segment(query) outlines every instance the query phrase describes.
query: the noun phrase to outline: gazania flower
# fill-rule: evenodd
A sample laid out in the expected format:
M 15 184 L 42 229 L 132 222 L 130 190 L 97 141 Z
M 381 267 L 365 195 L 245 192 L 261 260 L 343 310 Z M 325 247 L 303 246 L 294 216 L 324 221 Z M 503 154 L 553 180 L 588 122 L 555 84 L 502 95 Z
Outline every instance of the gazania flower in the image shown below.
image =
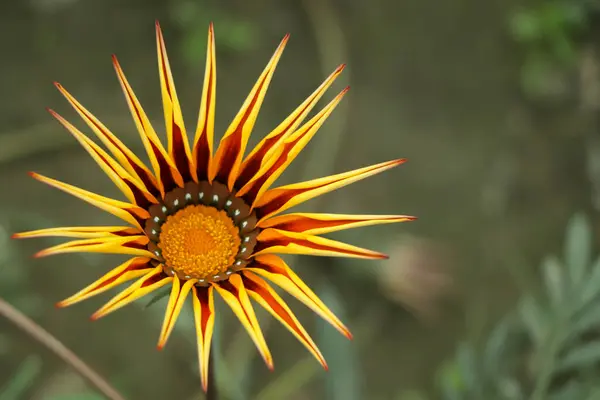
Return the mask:
M 309 113 L 343 69 L 342 64 L 289 116 L 244 157 L 248 140 L 276 66 L 288 40 L 285 36 L 225 133 L 213 155 L 216 75 L 214 35 L 212 24 L 209 29 L 205 75 L 199 117 L 193 144 L 189 144 L 161 32 L 157 22 L 156 29 L 158 63 L 168 143 L 164 148 L 114 56 L 113 63 L 127 102 L 151 163 L 151 170 L 107 128 L 60 85 L 56 86 L 105 146 L 108 152 L 55 112 L 48 110 L 80 143 L 126 197 L 127 201 L 111 199 L 32 172 L 34 178 L 79 198 L 122 219 L 128 226 L 64 227 L 38 230 L 14 235 L 19 238 L 58 236 L 78 239 L 38 252 L 39 257 L 63 253 L 88 252 L 125 254 L 132 257 L 76 294 L 58 303 L 59 307 L 69 306 L 131 280 L 136 280 L 91 316 L 95 320 L 167 285 L 172 285 L 158 344 L 159 349 L 165 345 L 186 299 L 192 296 L 202 382 L 206 391 L 209 354 L 214 321 L 213 296 L 220 295 L 231 308 L 249 334 L 269 368 L 273 367 L 272 359 L 249 298 L 254 299 L 291 331 L 326 369 L 326 363 L 314 342 L 267 280 L 287 291 L 328 321 L 347 338 L 351 333 L 286 264 L 277 254 L 300 254 L 380 259 L 386 255 L 325 238 L 319 235 L 355 227 L 412 220 L 410 216 L 389 216 L 294 213 L 279 215 L 284 211 L 310 199 L 401 164 L 404 160 L 394 160 L 319 179 L 273 188 L 273 184 L 314 135 L 346 93 L 347 88 L 308 121 L 302 124 Z

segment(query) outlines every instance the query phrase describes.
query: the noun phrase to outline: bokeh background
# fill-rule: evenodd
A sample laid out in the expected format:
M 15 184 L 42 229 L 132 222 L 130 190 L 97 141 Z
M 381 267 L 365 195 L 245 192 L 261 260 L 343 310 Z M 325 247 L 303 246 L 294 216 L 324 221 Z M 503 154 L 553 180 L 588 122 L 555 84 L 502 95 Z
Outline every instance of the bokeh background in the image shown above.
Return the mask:
M 190 312 L 186 310 L 164 352 L 155 351 L 165 300 L 146 308 L 148 298 L 92 324 L 87 317 L 111 296 L 105 295 L 60 311 L 52 306 L 119 263 L 119 256 L 71 255 L 34 260 L 29 255 L 57 240 L 10 241 L 12 232 L 62 225 L 109 225 L 111 216 L 27 177 L 31 170 L 119 199 L 116 189 L 70 135 L 44 111 L 50 106 L 83 129 L 85 125 L 51 84 L 58 81 L 140 155 L 143 151 L 109 58 L 116 53 L 136 93 L 159 130 L 163 127 L 154 37 L 154 19 L 161 21 L 180 100 L 190 131 L 196 120 L 202 84 L 208 22 L 215 22 L 218 75 L 217 135 L 224 131 L 285 32 L 292 36 L 274 77 L 252 137 L 254 144 L 308 96 L 339 63 L 349 64 L 323 102 L 349 84 L 350 93 L 280 182 L 304 180 L 401 157 L 410 159 L 405 165 L 302 205 L 301 210 L 345 213 L 418 215 L 417 222 L 358 229 L 334 237 L 391 254 L 384 262 L 302 257 L 289 261 L 351 328 L 356 340 L 348 342 L 293 299 L 290 304 L 329 360 L 330 371 L 325 373 L 297 341 L 268 315 L 259 315 L 277 366 L 272 374 L 264 367 L 251 342 L 220 300 L 214 364 L 220 399 L 507 399 L 586 398 L 593 395 L 599 349 L 595 329 L 600 281 L 591 265 L 600 199 L 600 81 L 599 2 L 591 0 L 398 0 L 207 1 L 197 0 L 22 0 L 0 2 L 0 297 L 47 329 L 130 399 L 202 399 L 196 361 L 195 336 Z M 0 399 L 96 399 L 93 388 L 53 354 L 0 316 Z M 586 362 L 558 368 L 573 347 Z M 573 334 L 568 329 L 584 313 L 592 325 Z M 564 305 L 576 298 L 582 309 Z

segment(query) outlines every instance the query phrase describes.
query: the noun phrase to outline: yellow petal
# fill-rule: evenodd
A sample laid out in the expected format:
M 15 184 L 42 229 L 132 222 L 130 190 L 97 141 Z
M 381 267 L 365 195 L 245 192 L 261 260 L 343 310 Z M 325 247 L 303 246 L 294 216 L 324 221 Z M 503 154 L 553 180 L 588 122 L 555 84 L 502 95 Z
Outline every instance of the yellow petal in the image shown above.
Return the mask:
M 231 191 L 234 186 L 249 137 L 253 128 L 271 79 L 282 53 L 289 38 L 287 34 L 283 39 L 239 111 L 224 135 L 216 152 L 209 177 L 211 182 L 215 178 L 219 181 L 227 184 Z
M 151 270 L 127 288 L 113 298 L 91 316 L 91 320 L 96 320 L 109 314 L 154 291 L 159 289 L 173 280 L 173 278 L 165 276 L 162 271 L 162 266 L 160 265 Z
M 128 199 L 132 203 L 137 205 L 146 209 L 149 205 L 158 203 L 158 201 L 138 179 L 133 177 L 119 164 L 101 148 L 56 112 L 50 109 L 47 109 L 78 141 L 82 146 L 92 157 L 96 162 Z
M 177 185 L 183 188 L 183 180 L 179 172 L 168 154 L 161 143 L 147 116 L 127 80 L 117 58 L 113 55 L 113 64 L 136 126 L 154 170 L 158 186 L 162 196 Z
M 108 198 L 85 190 L 36 173 L 31 172 L 30 174 L 33 178 L 81 199 L 143 230 L 140 221 L 149 218 L 148 212 L 144 209 L 132 204 Z
M 216 99 L 216 66 L 215 45 L 214 30 L 213 25 L 211 22 L 209 26 L 205 72 L 201 103 L 198 121 L 194 141 L 193 153 L 194 177 L 198 181 L 207 180 L 212 161 L 212 157 L 214 134 L 214 126 Z
M 236 187 L 242 187 L 248 183 L 255 175 L 264 163 L 268 159 L 272 149 L 291 134 L 304 119 L 320 99 L 325 92 L 346 67 L 343 63 L 293 112 L 277 127 L 263 139 L 259 143 L 250 153 L 242 163 L 238 179 L 236 183 Z
M 299 233 L 284 231 L 270 228 L 262 231 L 257 237 L 258 243 L 255 249 L 255 255 L 268 254 L 301 254 L 317 256 L 345 257 L 375 259 L 384 259 L 388 257 L 384 254 L 333 240 L 303 233 Z
M 193 287 L 193 305 L 197 338 L 198 357 L 200 368 L 201 378 L 203 390 L 206 392 L 208 388 L 208 377 L 210 354 L 214 325 L 214 307 L 213 286 L 208 287 Z
M 244 275 L 247 279 L 244 281 L 246 289 L 250 296 L 262 306 L 285 326 L 311 353 L 323 367 L 327 370 L 327 364 L 317 346 L 290 309 L 280 296 L 270 287 L 270 285 L 261 278 L 249 271 L 245 271 Z
M 146 246 L 149 240 L 145 235 L 139 235 L 135 236 L 115 237 L 104 237 L 89 239 L 76 240 L 54 246 L 40 251 L 33 256 L 37 258 L 58 254 L 80 252 L 114 254 L 123 254 L 147 257 L 152 257 L 152 253 L 147 250 Z
M 74 304 L 106 291 L 125 282 L 139 277 L 145 275 L 153 269 L 149 263 L 151 258 L 143 257 L 137 257 L 131 259 L 116 267 L 100 278 L 75 294 L 56 304 L 57 307 L 66 307 Z
M 233 311 L 249 334 L 264 360 L 269 369 L 273 370 L 273 361 L 252 306 L 249 300 L 245 287 L 240 276 L 234 273 L 228 281 L 223 281 L 216 283 L 212 283 L 213 286 Z
M 314 117 L 274 148 L 274 153 L 250 182 L 238 191 L 238 196 L 243 196 L 246 201 L 250 202 L 254 205 L 255 200 L 261 197 L 264 193 L 286 169 L 308 143 L 325 121 L 341 100 L 349 88 L 346 88 Z
M 363 215 L 341 214 L 309 213 L 292 213 L 290 214 L 276 216 L 265 220 L 260 223 L 259 227 L 264 229 L 269 228 L 273 228 L 285 231 L 317 235 L 353 228 L 375 225 L 402 222 L 415 220 L 416 217 L 401 215 Z
M 148 191 L 154 195 L 158 194 L 156 181 L 153 175 L 139 158 L 125 145 L 104 125 L 86 109 L 70 94 L 59 83 L 55 82 L 55 85 L 58 89 L 87 124 L 101 140 L 114 156 L 129 173 L 134 177 L 138 178 L 144 185 Z
M 136 228 L 119 226 L 92 226 L 90 227 L 63 227 L 42 229 L 18 233 L 12 235 L 12 239 L 20 239 L 40 237 L 62 237 L 85 238 L 115 237 L 124 236 L 130 236 L 140 234 L 142 231 Z
M 164 320 L 159 339 L 158 346 L 157 346 L 159 350 L 164 347 L 174 327 L 186 299 L 191 289 L 198 280 L 193 279 L 187 280 L 182 287 L 179 278 L 175 276 L 172 283 L 172 288 L 167 307 Z
M 160 78 L 167 137 L 168 139 L 168 152 L 175 165 L 182 176 L 183 180 L 187 182 L 191 179 L 191 153 L 180 106 L 178 100 L 162 33 L 157 20 L 156 28 L 158 63 Z
M 347 338 L 352 339 L 352 335 L 348 329 L 319 298 L 293 271 L 280 257 L 273 255 L 263 255 L 255 257 L 253 265 L 247 269 L 270 280 L 296 298 L 328 322 Z
M 319 196 L 365 178 L 384 171 L 401 164 L 407 160 L 404 159 L 398 159 L 362 168 L 339 174 L 294 184 L 272 189 L 266 192 L 256 203 L 256 208 L 260 209 L 262 217 L 259 223 L 272 216 L 315 197 Z

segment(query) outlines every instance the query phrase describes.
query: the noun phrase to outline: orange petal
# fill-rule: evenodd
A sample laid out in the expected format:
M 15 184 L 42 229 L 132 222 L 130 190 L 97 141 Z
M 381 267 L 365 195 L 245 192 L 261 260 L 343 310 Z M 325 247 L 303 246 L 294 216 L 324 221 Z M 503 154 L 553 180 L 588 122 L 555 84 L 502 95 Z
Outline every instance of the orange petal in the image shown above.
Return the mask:
M 388 257 L 384 254 L 354 246 L 333 240 L 303 233 L 289 232 L 270 228 L 262 231 L 257 237 L 258 243 L 255 250 L 255 255 L 276 253 L 281 254 L 301 254 L 317 256 L 348 257 L 372 259 L 384 259 Z
M 193 154 L 193 162 L 195 173 L 195 178 L 199 181 L 207 180 L 212 161 L 212 157 L 214 134 L 214 126 L 216 99 L 216 67 L 215 44 L 213 23 L 210 23 L 209 27 L 207 49 L 205 72 L 203 89 L 198 122 L 195 135 Z
M 193 304 L 197 337 L 198 356 L 203 390 L 206 392 L 208 388 L 208 377 L 211 343 L 214 326 L 214 307 L 213 286 L 208 287 L 193 287 Z
M 139 277 L 145 275 L 152 270 L 150 263 L 150 258 L 142 257 L 137 257 L 129 260 L 117 267 L 113 269 L 103 276 L 85 288 L 66 299 L 56 304 L 57 307 L 64 307 L 69 306 L 106 291 L 125 282 Z
M 261 197 L 264 193 L 287 168 L 311 139 L 339 103 L 349 88 L 346 88 L 333 100 L 309 121 L 274 148 L 274 153 L 250 182 L 238 191 L 238 196 L 243 196 L 245 200 L 254 205 L 255 200 Z
M 277 127 L 263 139 L 260 142 L 251 152 L 242 163 L 238 179 L 236 183 L 236 187 L 243 187 L 254 177 L 270 154 L 272 149 L 291 134 L 304 119 L 320 99 L 325 92 L 346 67 L 343 63 L 291 114 Z
M 319 298 L 293 271 L 280 257 L 273 255 L 262 255 L 256 257 L 252 266 L 246 269 L 268 279 L 302 302 L 308 307 L 327 321 L 341 333 L 351 340 L 352 336 L 348 329 Z
M 163 274 L 161 265 L 158 265 L 113 298 L 91 316 L 92 321 L 105 316 L 142 297 L 162 287 L 173 280 L 173 277 L 168 277 Z
M 245 288 L 241 278 L 238 274 L 233 274 L 229 280 L 216 283 L 212 283 L 213 286 L 231 308 L 249 334 L 267 365 L 269 369 L 273 370 L 273 361 L 252 306 L 250 302 Z
M 174 327 L 186 299 L 191 289 L 197 281 L 194 279 L 186 280 L 182 287 L 179 278 L 175 276 L 172 283 L 172 288 L 167 307 L 164 320 L 159 339 L 158 346 L 157 346 L 159 350 L 164 347 Z
M 343 173 L 277 188 L 267 191 L 256 203 L 256 208 L 260 208 L 261 216 L 259 223 L 272 216 L 315 197 L 319 196 L 375 174 L 382 172 L 405 162 L 405 159 L 398 159 L 358 169 Z
M 88 227 L 64 227 L 41 229 L 13 234 L 12 238 L 16 239 L 20 239 L 40 237 L 62 237 L 85 238 L 115 237 L 136 235 L 142 232 L 138 229 L 130 227 L 112 226 L 92 226 Z
M 249 271 L 244 271 L 245 278 L 244 283 L 247 291 L 253 299 L 259 303 L 285 326 L 313 355 L 322 366 L 327 370 L 327 363 L 316 345 L 312 339 L 280 296 L 263 279 Z
M 69 194 L 79 198 L 141 229 L 143 229 L 140 221 L 149 218 L 149 214 L 146 210 L 132 204 L 105 197 L 85 190 L 36 173 L 31 172 L 30 174 L 33 178 L 63 191 Z
M 227 182 L 229 189 L 232 190 L 238 175 L 238 171 L 244 154 L 248 139 L 254 126 L 258 114 L 271 79 L 282 53 L 289 38 L 287 34 L 283 39 L 239 111 L 224 135 L 216 152 L 213 165 L 211 165 L 210 180 L 216 179 L 223 183 Z
M 156 180 L 152 174 L 140 159 L 125 145 L 104 125 L 86 109 L 70 94 L 58 83 L 55 81 L 55 85 L 58 89 L 87 124 L 101 140 L 114 156 L 121 164 L 133 177 L 138 178 L 144 185 L 147 190 L 154 195 L 158 194 Z
M 148 118 L 127 80 L 118 62 L 117 58 L 113 54 L 113 64 L 125 96 L 133 118 L 152 165 L 158 182 L 157 183 L 162 196 L 177 185 L 183 188 L 183 179 L 172 160 L 165 150 L 158 137 Z
M 152 257 L 152 253 L 147 250 L 146 246 L 149 240 L 145 235 L 136 235 L 138 236 L 112 237 L 104 237 L 89 239 L 76 240 L 54 246 L 40 251 L 33 256 L 36 258 L 59 254 L 76 252 L 81 253 L 85 252 L 92 253 L 119 254 L 123 254 L 147 257 Z
M 49 109 L 48 110 L 79 142 L 90 155 L 128 199 L 130 202 L 146 209 L 149 205 L 158 203 L 158 201 L 138 179 L 133 177 L 119 164 L 101 148 L 71 124 L 53 110 Z
M 402 222 L 415 220 L 416 217 L 401 215 L 363 215 L 341 214 L 309 213 L 292 213 L 273 217 L 262 221 L 259 227 L 264 229 L 267 228 L 273 228 L 285 231 L 317 235 L 353 228 L 374 225 Z
M 165 120 L 168 143 L 168 152 L 178 170 L 181 174 L 184 181 L 191 181 L 191 153 L 180 106 L 178 100 L 162 33 L 158 21 L 156 21 L 156 29 L 158 62 Z

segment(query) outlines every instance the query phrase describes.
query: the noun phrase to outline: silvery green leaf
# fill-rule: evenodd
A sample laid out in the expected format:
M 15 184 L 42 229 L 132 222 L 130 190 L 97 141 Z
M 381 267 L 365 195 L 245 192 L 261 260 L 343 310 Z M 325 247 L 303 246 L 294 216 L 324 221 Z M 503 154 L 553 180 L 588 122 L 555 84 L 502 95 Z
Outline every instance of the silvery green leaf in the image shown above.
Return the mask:
M 33 385 L 34 381 L 41 371 L 42 363 L 40 357 L 35 355 L 32 355 L 27 358 L 19 365 L 17 370 L 13 375 L 5 386 L 5 387 L 0 390 L 0 400 L 12 400 L 24 398 L 24 393 Z
M 559 307 L 563 302 L 565 295 L 565 286 L 566 280 L 564 279 L 563 268 L 559 261 L 556 257 L 547 257 L 542 264 L 542 270 L 547 293 L 550 300 L 555 307 Z
M 446 400 L 460 400 L 466 398 L 468 394 L 468 390 L 465 386 L 464 381 L 462 378 L 462 372 L 457 362 L 453 360 L 444 363 L 438 374 L 437 378 L 438 386 L 442 394 L 442 398 Z
M 329 367 L 329 373 L 325 375 L 327 399 L 336 400 L 359 400 L 364 398 L 362 395 L 362 375 L 360 371 L 360 363 L 356 345 L 340 336 L 338 332 L 327 323 L 320 318 L 317 321 L 319 341 L 325 357 L 328 361 Z M 326 283 L 320 287 L 319 296 L 324 303 L 328 305 L 335 314 L 343 320 L 346 313 L 344 305 L 338 293 L 334 287 Z
M 600 341 L 594 341 L 592 342 L 585 343 L 568 351 L 560 360 L 557 370 L 562 371 L 573 369 L 584 369 L 597 364 L 600 360 Z
M 576 214 L 570 219 L 567 229 L 565 244 L 565 254 L 564 254 L 566 265 L 570 273 L 571 281 L 576 285 L 580 283 L 584 278 L 586 269 L 590 263 L 591 257 L 591 228 L 587 219 L 584 214 Z
M 509 320 L 505 319 L 496 325 L 490 334 L 483 352 L 483 358 L 484 360 L 486 373 L 493 376 L 497 376 L 500 372 L 499 370 L 506 356 L 505 352 L 508 341 L 508 336 L 510 329 Z
M 600 295 L 600 256 L 593 264 L 589 273 L 585 281 L 582 285 L 577 297 L 579 299 L 578 303 L 579 307 L 583 307 L 596 298 Z
M 546 329 L 548 324 L 546 312 L 540 308 L 535 298 L 530 295 L 525 295 L 520 302 L 518 306 L 518 311 L 521 318 L 528 331 L 537 345 L 541 344 L 546 334 Z
M 573 339 L 582 334 L 600 325 L 600 303 L 591 303 L 583 309 L 573 317 L 572 322 L 569 326 L 568 333 L 568 338 Z

